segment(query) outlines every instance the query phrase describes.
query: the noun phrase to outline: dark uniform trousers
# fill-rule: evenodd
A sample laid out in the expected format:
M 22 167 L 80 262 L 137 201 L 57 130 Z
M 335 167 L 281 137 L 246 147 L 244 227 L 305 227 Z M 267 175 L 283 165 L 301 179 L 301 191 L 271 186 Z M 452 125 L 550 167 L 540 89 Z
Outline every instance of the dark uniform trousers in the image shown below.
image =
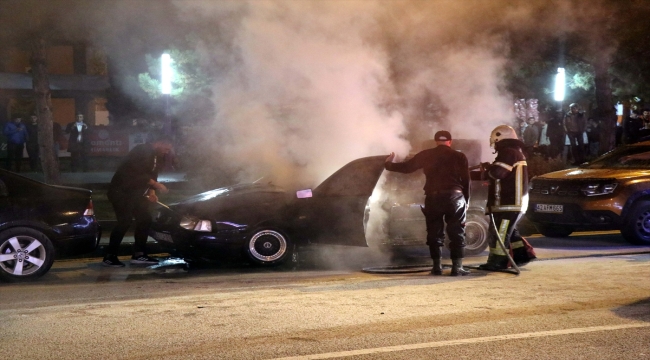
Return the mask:
M 516 225 L 524 214 L 521 212 L 509 212 L 498 212 L 492 213 L 494 218 L 495 225 L 498 230 L 498 235 L 503 241 L 506 249 L 512 249 L 513 260 L 518 264 L 527 263 L 530 259 L 524 244 L 524 240 L 516 228 Z M 506 254 L 498 243 L 498 237 L 493 226 L 490 226 L 490 235 L 489 248 L 490 258 L 488 262 L 503 268 L 507 268 L 509 261 Z
M 451 259 L 459 259 L 463 258 L 463 250 L 465 246 L 465 234 L 466 212 L 467 203 L 461 191 L 441 191 L 425 195 L 425 206 L 422 210 L 425 216 L 427 231 L 427 242 L 432 252 L 439 251 L 440 247 L 444 246 L 445 234 L 445 222 L 448 236 L 450 240 L 449 246 Z
M 120 244 L 123 238 L 135 218 L 134 241 L 134 253 L 142 252 L 146 253 L 146 243 L 148 236 L 148 231 L 152 221 L 149 211 L 149 201 L 141 194 L 124 193 L 119 191 L 109 190 L 107 197 L 112 204 L 117 218 L 117 224 L 111 233 L 108 247 L 105 253 L 116 255 L 118 254 Z

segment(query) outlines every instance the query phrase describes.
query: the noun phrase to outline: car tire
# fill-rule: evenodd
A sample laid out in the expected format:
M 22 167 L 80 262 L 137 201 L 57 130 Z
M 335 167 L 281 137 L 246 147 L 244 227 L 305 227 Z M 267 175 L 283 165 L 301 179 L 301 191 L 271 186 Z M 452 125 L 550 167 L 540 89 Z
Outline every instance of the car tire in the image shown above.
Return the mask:
M 467 216 L 465 232 L 466 240 L 465 255 L 472 256 L 479 255 L 487 249 L 489 240 L 489 223 L 484 214 L 476 213 L 468 213 Z
M 54 259 L 54 248 L 49 238 L 41 232 L 31 228 L 21 227 L 7 229 L 0 234 L 0 278 L 10 281 L 19 281 L 35 279 L 45 274 L 52 266 Z
M 634 205 L 626 218 L 622 228 L 621 233 L 625 240 L 634 245 L 650 245 L 650 201 L 641 201 Z
M 569 226 L 551 225 L 544 225 L 536 224 L 535 226 L 542 235 L 546 237 L 567 237 L 574 232 L 574 228 Z
M 278 265 L 291 258 L 292 248 L 292 244 L 288 237 L 283 233 L 275 229 L 267 228 L 263 228 L 253 232 L 246 243 L 247 247 L 246 252 L 250 260 L 255 263 L 261 265 Z

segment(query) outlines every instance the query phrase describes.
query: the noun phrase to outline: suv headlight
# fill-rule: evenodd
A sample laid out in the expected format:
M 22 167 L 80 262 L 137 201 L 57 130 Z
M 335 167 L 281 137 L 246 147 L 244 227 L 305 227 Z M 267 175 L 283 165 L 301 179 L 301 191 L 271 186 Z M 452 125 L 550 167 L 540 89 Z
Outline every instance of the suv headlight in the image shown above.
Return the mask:
M 212 232 L 212 225 L 210 220 L 203 220 L 196 218 L 187 216 L 183 216 L 180 221 L 179 225 L 183 228 L 189 230 L 207 232 Z
M 613 193 L 616 187 L 617 187 L 617 183 L 608 183 L 604 184 L 588 184 L 582 187 L 581 192 L 586 196 L 593 196 L 604 195 Z

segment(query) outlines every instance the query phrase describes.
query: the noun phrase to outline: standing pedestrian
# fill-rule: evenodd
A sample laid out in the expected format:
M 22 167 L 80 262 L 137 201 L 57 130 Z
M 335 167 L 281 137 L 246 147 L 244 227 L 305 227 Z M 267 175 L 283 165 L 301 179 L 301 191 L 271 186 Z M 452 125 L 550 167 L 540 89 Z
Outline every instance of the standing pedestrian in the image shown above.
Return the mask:
M 4 134 L 7 139 L 7 148 L 6 169 L 11 171 L 13 161 L 15 164 L 15 171 L 20 172 L 24 149 L 28 138 L 28 134 L 26 129 L 22 123 L 22 117 L 15 117 L 13 120 L 7 123 L 4 128 Z
M 586 127 L 586 119 L 584 113 L 579 111 L 578 105 L 575 103 L 570 104 L 570 111 L 564 116 L 563 125 L 570 142 L 571 152 L 574 160 L 573 165 L 578 165 L 584 163 L 584 134 Z
M 135 218 L 134 245 L 134 253 L 131 259 L 131 264 L 157 264 L 158 260 L 147 255 L 146 248 L 146 241 L 148 237 L 148 233 L 152 220 L 148 209 L 149 205 L 158 201 L 156 191 L 167 193 L 167 187 L 157 181 L 158 171 L 163 164 L 163 157 L 172 151 L 172 143 L 170 139 L 161 138 L 152 142 L 138 145 L 129 152 L 126 158 L 119 166 L 110 183 L 107 196 L 114 208 L 117 220 L 117 224 L 110 234 L 110 239 L 103 262 L 104 266 L 118 267 L 125 266 L 117 257 L 119 247 L 125 234 Z
M 28 135 L 28 139 L 26 143 L 26 147 L 29 160 L 30 170 L 35 173 L 38 169 L 39 160 L 38 135 L 38 117 L 35 115 L 31 115 L 30 122 L 26 124 L 26 128 Z
M 450 241 L 449 245 L 452 263 L 451 276 L 462 276 L 467 275 L 471 272 L 463 268 L 462 261 L 464 257 L 466 212 L 469 201 L 470 187 L 470 181 L 467 157 L 462 153 L 451 149 L 452 136 L 448 131 L 439 131 L 433 136 L 437 146 L 420 152 L 405 162 L 393 163 L 395 154 L 391 153 L 386 160 L 385 166 L 386 170 L 404 173 L 410 173 L 422 168 L 426 178 L 425 188 L 425 204 L 422 210 L 425 216 L 427 231 L 427 242 L 433 262 L 432 275 L 442 275 L 441 256 L 441 248 L 444 244 L 446 222 L 446 231 Z
M 88 126 L 84 121 L 84 116 L 80 113 L 76 115 L 76 121 L 68 124 L 66 128 L 65 132 L 69 134 L 68 147 L 68 151 L 70 152 L 71 164 L 71 171 L 76 172 L 81 168 L 82 172 L 87 172 L 88 162 L 88 153 L 90 149 L 90 142 L 88 136 L 89 131 Z
M 525 146 L 525 150 L 526 156 L 532 157 L 535 148 L 539 145 L 540 129 L 538 125 L 535 121 L 535 117 L 530 117 L 528 120 L 528 125 L 524 131 L 523 136 L 523 142 Z
M 599 122 L 594 119 L 590 117 L 587 123 L 587 129 L 586 129 L 589 147 L 589 158 L 592 159 L 598 157 L 599 146 L 600 138 L 600 126 Z
M 540 126 L 540 132 L 538 144 L 538 150 L 543 157 L 547 160 L 550 158 L 550 149 L 551 143 L 548 130 L 548 124 L 546 118 L 540 118 L 539 122 Z
M 497 243 L 499 236 L 503 241 L 506 249 L 510 248 L 515 262 L 518 266 L 522 266 L 535 259 L 534 250 L 520 235 L 516 228 L 517 223 L 526 211 L 528 203 L 528 176 L 526 159 L 522 150 L 524 144 L 517 138 L 516 133 L 512 127 L 505 125 L 500 125 L 493 130 L 490 137 L 490 145 L 497 151 L 497 156 L 492 164 L 482 164 L 483 170 L 490 182 L 488 193 L 487 211 L 493 219 L 496 229 L 491 225 L 490 230 L 489 253 L 487 263 L 480 266 L 479 269 L 494 271 L 508 268 L 509 262 L 507 255 Z

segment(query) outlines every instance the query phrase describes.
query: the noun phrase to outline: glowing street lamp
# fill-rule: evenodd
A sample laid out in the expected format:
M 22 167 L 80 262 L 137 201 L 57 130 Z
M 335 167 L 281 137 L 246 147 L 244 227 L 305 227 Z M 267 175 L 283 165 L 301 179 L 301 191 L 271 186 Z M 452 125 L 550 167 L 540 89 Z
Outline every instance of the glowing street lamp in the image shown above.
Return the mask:
M 554 99 L 556 101 L 563 101 L 565 96 L 565 85 L 566 81 L 565 74 L 565 69 L 560 67 L 559 69 L 558 67 L 557 73 L 555 78 Z
M 172 72 L 171 63 L 172 61 L 170 55 L 164 52 L 161 57 L 161 90 L 162 94 L 166 95 L 170 95 L 172 91 Z
M 161 57 L 161 92 L 165 99 L 165 121 L 163 127 L 164 133 L 168 135 L 172 135 L 171 125 L 170 108 L 169 103 L 171 95 L 172 89 L 172 69 L 171 64 L 172 60 L 169 54 L 163 53 Z

